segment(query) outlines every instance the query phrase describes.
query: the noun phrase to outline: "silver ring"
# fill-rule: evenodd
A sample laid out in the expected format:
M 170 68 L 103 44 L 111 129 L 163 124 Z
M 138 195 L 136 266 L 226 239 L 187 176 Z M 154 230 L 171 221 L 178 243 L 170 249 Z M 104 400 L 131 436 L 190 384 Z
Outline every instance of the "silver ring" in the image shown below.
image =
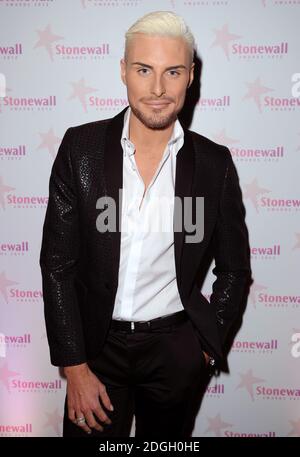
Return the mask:
M 81 417 L 76 420 L 77 425 L 82 424 L 84 424 L 86 421 L 85 417 Z

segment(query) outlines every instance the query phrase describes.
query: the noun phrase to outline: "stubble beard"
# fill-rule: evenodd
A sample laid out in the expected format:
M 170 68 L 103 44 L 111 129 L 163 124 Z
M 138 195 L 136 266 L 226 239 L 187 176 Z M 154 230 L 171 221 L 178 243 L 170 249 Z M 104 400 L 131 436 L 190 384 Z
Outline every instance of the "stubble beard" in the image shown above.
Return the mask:
M 131 106 L 131 110 L 135 115 L 147 128 L 155 130 L 162 130 L 167 128 L 176 121 L 178 112 L 172 112 L 172 113 L 168 115 L 154 114 L 151 116 L 149 116 L 145 114 L 137 108 L 135 106 Z

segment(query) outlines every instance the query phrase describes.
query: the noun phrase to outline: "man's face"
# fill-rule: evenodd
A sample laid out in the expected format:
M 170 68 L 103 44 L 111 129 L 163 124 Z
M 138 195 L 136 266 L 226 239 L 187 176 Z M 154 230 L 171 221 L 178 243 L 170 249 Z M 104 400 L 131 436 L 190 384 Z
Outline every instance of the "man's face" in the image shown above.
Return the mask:
M 174 122 L 183 106 L 187 88 L 192 84 L 194 73 L 194 65 L 190 61 L 190 56 L 187 45 L 182 38 L 154 36 L 137 33 L 128 47 L 127 61 L 121 60 L 121 79 L 127 87 L 127 94 L 129 103 L 134 114 L 145 126 L 151 129 L 165 129 Z

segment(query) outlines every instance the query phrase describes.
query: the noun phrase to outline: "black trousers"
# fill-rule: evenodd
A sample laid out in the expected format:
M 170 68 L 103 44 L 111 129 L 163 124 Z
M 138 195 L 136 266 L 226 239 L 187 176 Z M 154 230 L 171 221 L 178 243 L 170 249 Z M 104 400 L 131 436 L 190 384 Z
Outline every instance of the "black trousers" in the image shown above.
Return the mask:
M 67 396 L 65 402 L 65 409 L 63 427 L 63 436 L 108 437 L 129 437 L 132 425 L 133 415 L 135 416 L 135 437 L 140 438 L 158 437 L 165 438 L 181 438 L 191 436 L 190 425 L 194 419 L 195 412 L 194 403 L 200 388 L 201 380 L 206 375 L 206 361 L 195 329 L 188 317 L 186 321 L 174 324 L 147 332 L 126 333 L 110 328 L 107 338 L 102 350 L 97 359 L 88 361 L 88 365 L 106 387 L 107 392 L 114 407 L 114 411 L 109 411 L 102 405 L 106 413 L 112 421 L 112 425 L 103 424 L 104 428 L 102 432 L 92 429 L 92 433 L 89 435 L 68 419 L 67 404 Z

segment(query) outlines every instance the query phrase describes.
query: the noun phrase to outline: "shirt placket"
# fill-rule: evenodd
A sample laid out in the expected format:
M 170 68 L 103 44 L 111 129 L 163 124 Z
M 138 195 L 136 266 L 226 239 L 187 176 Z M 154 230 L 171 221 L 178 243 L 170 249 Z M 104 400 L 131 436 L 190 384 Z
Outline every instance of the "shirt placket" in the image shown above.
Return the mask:
M 134 173 L 138 181 L 137 187 L 134 193 L 134 204 L 129 203 L 127 218 L 128 216 L 131 221 L 131 225 L 129 228 L 132 232 L 132 238 L 129 251 L 128 260 L 125 276 L 125 282 L 126 286 L 124 289 L 121 302 L 121 312 L 125 315 L 127 320 L 131 320 L 133 316 L 134 296 L 137 278 L 140 266 L 140 262 L 142 251 L 144 234 L 143 227 L 143 222 L 145 214 L 147 210 L 147 200 L 150 190 L 154 183 L 162 167 L 169 156 L 170 152 L 169 144 L 165 150 L 163 158 L 156 172 L 148 186 L 144 194 L 144 182 L 138 170 L 136 162 L 134 158 L 133 149 L 133 145 L 127 142 L 126 143 L 126 148 L 131 169 Z M 143 198 L 141 209 L 138 208 Z
M 134 295 L 138 273 L 140 266 L 140 261 L 143 243 L 143 233 L 141 229 L 142 220 L 139 208 L 139 203 L 143 194 L 144 185 L 138 172 L 135 161 L 133 159 L 133 150 L 132 145 L 126 142 L 126 152 L 129 166 L 134 176 L 133 196 L 133 201 L 128 202 L 127 214 L 125 216 L 130 223 L 127 228 L 130 232 L 131 240 L 127 262 L 127 266 L 124 279 L 126 286 L 123 291 L 121 302 L 121 313 L 125 316 L 127 320 L 131 320 L 133 315 Z

